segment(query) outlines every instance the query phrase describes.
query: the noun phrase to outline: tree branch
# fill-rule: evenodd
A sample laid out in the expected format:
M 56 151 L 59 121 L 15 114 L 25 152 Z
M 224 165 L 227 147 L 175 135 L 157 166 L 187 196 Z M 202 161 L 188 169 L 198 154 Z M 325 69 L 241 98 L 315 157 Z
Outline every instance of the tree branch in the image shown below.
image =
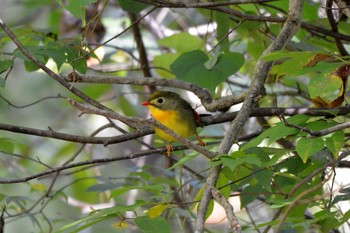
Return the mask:
M 178 2 L 174 3 L 170 1 L 166 1 L 158 2 L 160 1 L 142 0 L 137 1 L 142 2 L 158 7 L 181 8 L 193 7 L 191 8 L 206 8 L 210 10 L 213 10 L 225 13 L 230 15 L 235 16 L 248 21 L 268 22 L 283 23 L 288 19 L 285 17 L 280 17 L 260 15 L 247 14 L 237 10 L 226 7 L 222 7 L 225 5 L 219 5 L 222 4 L 233 5 L 233 4 L 256 3 L 266 3 L 262 0 L 262 1 L 257 0 L 256 2 L 252 1 L 252 2 L 241 0 L 243 1 L 229 1 L 220 3 L 216 2 L 210 3 L 188 3 Z M 336 39 L 342 40 L 350 42 L 350 36 L 324 28 L 325 27 L 316 26 L 310 23 L 305 22 L 301 22 L 301 26 L 302 28 L 312 32 L 316 32 L 324 35 L 325 36 L 330 36 Z M 337 0 L 337 4 L 344 5 L 342 0 Z
M 155 132 L 150 128 L 145 128 L 145 127 L 135 130 L 135 131 L 112 137 L 87 137 L 81 136 L 62 133 L 56 132 L 51 129 L 47 130 L 43 130 L 26 127 L 14 125 L 4 124 L 0 123 L 0 130 L 10 131 L 11 132 L 24 134 L 36 136 L 52 138 L 60 140 L 81 143 L 98 144 L 102 144 L 106 146 L 108 145 L 122 142 L 138 138 L 141 136 L 144 136 Z
M 141 66 L 141 69 L 143 73 L 144 77 L 148 77 L 149 79 L 152 75 L 151 74 L 150 67 L 148 59 L 147 54 L 142 37 L 140 28 L 138 23 L 132 23 L 134 22 L 138 21 L 137 20 L 136 14 L 132 13 L 129 12 L 128 14 L 133 26 L 132 25 L 132 30 L 137 47 L 139 56 L 139 59 L 138 59 Z M 150 92 L 154 92 L 155 90 L 154 86 L 149 86 L 149 88 Z
M 295 128 L 301 131 L 302 132 L 306 132 L 312 136 L 314 137 L 318 137 L 322 136 L 336 132 L 340 130 L 343 130 L 347 128 L 350 128 L 350 122 L 347 122 L 330 127 L 326 129 L 316 131 L 305 127 L 303 127 L 289 123 L 286 119 L 282 118 L 284 123 L 287 127 Z
M 130 120 L 137 122 L 141 127 L 132 132 L 125 132 L 121 135 L 109 137 L 93 137 L 67 134 L 54 131 L 53 129 L 45 130 L 37 129 L 23 126 L 13 125 L 0 123 L 0 130 L 8 131 L 10 132 L 50 138 L 73 142 L 95 144 L 102 144 L 105 146 L 135 139 L 154 133 L 154 130 L 149 127 L 144 127 L 145 124 L 149 125 L 148 119 L 130 117 Z M 288 116 L 292 116 L 302 114 L 312 116 L 319 116 L 332 117 L 346 115 L 350 113 L 350 106 L 346 106 L 333 109 L 321 108 L 257 108 L 252 110 L 250 117 L 281 116 L 279 115 Z M 203 126 L 218 124 L 231 121 L 235 119 L 239 111 L 236 112 L 224 113 L 200 118 Z M 114 118 L 114 112 L 111 112 L 93 108 L 75 103 L 77 108 L 86 113 L 91 113 L 112 118 Z
M 94 83 L 99 83 L 124 84 L 140 85 L 161 86 L 167 86 L 172 87 L 179 88 L 190 91 L 197 95 L 200 100 L 205 108 L 209 111 L 216 111 L 219 106 L 223 106 L 227 107 L 224 101 L 218 101 L 218 103 L 212 103 L 214 102 L 210 92 L 203 88 L 191 83 L 182 81 L 181 80 L 171 79 L 147 78 L 131 77 L 127 78 L 111 76 L 104 76 L 80 75 L 74 72 L 64 77 L 66 81 L 71 82 Z
M 263 3 L 277 1 L 275 0 L 236 0 L 217 2 L 199 2 L 179 1 L 174 2 L 170 1 L 164 1 L 144 0 L 138 0 L 136 1 L 156 6 L 157 7 L 181 8 L 209 8 L 221 6 L 228 6 L 233 5 L 248 4 Z
M 228 221 L 229 221 L 232 232 L 235 232 L 240 233 L 241 231 L 241 227 L 238 221 L 238 219 L 234 212 L 232 205 L 229 202 L 222 194 L 219 190 L 213 187 L 211 189 L 211 193 L 213 197 L 225 210 Z
M 218 154 L 224 154 L 228 153 L 234 141 L 237 137 L 239 132 L 249 117 L 254 106 L 264 93 L 264 83 L 270 70 L 274 63 L 270 61 L 258 60 L 255 70 L 253 81 L 243 105 L 236 118 L 232 123 L 230 128 L 218 148 Z M 287 19 L 275 41 L 266 49 L 263 55 L 283 49 L 300 27 L 301 21 L 302 6 L 303 2 L 302 0 L 291 0 L 289 3 L 289 10 Z M 204 230 L 204 226 L 207 209 L 212 196 L 211 195 L 211 188 L 215 187 L 221 170 L 220 166 L 216 166 L 211 169 L 205 186 L 199 208 L 196 224 L 196 233 L 202 233 Z
M 190 148 L 204 155 L 210 159 L 216 156 L 211 152 L 202 147 L 197 145 L 193 143 L 187 139 L 179 135 L 172 130 L 165 126 L 159 122 L 153 119 L 146 119 L 134 117 L 128 117 L 132 120 L 136 122 L 142 122 L 142 125 L 145 126 L 150 125 L 158 128 L 165 132 L 179 141 L 189 148 Z M 106 111 L 90 108 L 86 106 L 80 104 L 74 101 L 70 101 L 73 106 L 74 106 L 84 113 L 90 113 L 102 115 L 109 114 L 108 117 L 112 118 L 113 120 L 113 115 Z
M 331 26 L 333 32 L 338 33 L 339 33 L 338 28 L 338 26 L 333 14 L 332 8 L 333 0 L 327 0 L 326 3 L 326 12 L 328 20 Z M 341 56 L 347 56 L 349 55 L 343 44 L 341 40 L 337 38 L 335 38 L 335 42 L 339 52 Z
M 124 160 L 128 160 L 145 156 L 150 155 L 156 155 L 160 156 L 158 155 L 166 150 L 161 148 L 162 149 L 154 149 L 145 151 L 141 151 L 136 153 L 126 155 L 117 157 L 104 158 L 98 159 L 88 160 L 80 162 L 73 163 L 66 165 L 47 170 L 43 172 L 33 175 L 22 178 L 14 179 L 0 179 L 0 184 L 22 183 L 41 177 L 45 176 L 65 170 L 71 169 L 73 168 L 94 164 L 101 164 L 118 161 Z

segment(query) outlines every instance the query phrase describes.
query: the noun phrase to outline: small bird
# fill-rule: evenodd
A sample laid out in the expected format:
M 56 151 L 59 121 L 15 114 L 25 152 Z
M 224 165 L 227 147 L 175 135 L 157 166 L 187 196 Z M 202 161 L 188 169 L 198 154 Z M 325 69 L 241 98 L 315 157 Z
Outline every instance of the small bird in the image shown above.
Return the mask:
M 142 103 L 143 106 L 147 106 L 149 109 L 153 118 L 183 137 L 187 138 L 193 135 L 196 135 L 199 145 L 204 146 L 205 144 L 196 132 L 197 126 L 200 122 L 200 117 L 198 113 L 194 110 L 188 102 L 183 99 L 177 94 L 173 92 L 165 91 L 157 91 L 150 95 L 148 100 Z M 177 140 L 175 138 L 156 127 L 154 127 L 155 133 L 160 137 L 169 142 L 167 146 L 167 156 L 169 157 L 172 150 L 171 142 L 172 143 Z

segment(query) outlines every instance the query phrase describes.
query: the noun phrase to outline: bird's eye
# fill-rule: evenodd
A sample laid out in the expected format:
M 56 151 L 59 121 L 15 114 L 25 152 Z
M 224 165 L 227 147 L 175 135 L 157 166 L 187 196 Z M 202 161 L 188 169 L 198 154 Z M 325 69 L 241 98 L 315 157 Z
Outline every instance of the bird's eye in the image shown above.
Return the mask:
M 158 101 L 157 102 L 160 104 L 162 104 L 164 100 L 162 99 L 164 98 L 160 98 L 156 100 Z

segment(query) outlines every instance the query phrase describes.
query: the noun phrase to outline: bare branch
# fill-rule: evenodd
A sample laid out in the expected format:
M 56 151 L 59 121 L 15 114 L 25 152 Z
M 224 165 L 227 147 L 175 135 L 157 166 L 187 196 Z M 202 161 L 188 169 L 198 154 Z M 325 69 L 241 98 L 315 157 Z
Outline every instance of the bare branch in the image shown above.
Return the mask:
M 106 146 L 134 139 L 154 133 L 154 130 L 149 127 L 143 127 L 146 125 L 150 125 L 148 119 L 133 117 L 127 117 L 127 119 L 138 124 L 140 127 L 132 132 L 125 132 L 121 135 L 109 137 L 98 137 L 75 135 L 68 134 L 57 132 L 51 129 L 45 130 L 38 129 L 22 126 L 6 124 L 0 123 L 0 130 L 16 133 L 25 134 L 42 137 L 54 138 L 55 139 L 73 142 L 95 144 L 102 144 Z M 278 116 L 282 115 L 287 116 L 292 116 L 300 114 L 303 114 L 311 116 L 319 116 L 332 117 L 350 114 L 350 106 L 345 107 L 342 107 L 333 109 L 321 108 L 259 108 L 253 109 L 250 117 Z M 235 112 L 225 113 L 210 116 L 202 117 L 201 122 L 203 126 L 218 124 L 231 121 L 235 119 L 239 111 Z M 79 104 L 73 101 L 76 108 L 87 114 L 96 114 L 114 119 L 120 117 L 113 112 L 105 111 Z M 340 127 L 345 127 L 341 125 Z M 334 130 L 332 126 L 332 130 Z
M 52 138 L 67 141 L 80 143 L 101 144 L 106 146 L 112 144 L 130 140 L 138 138 L 141 136 L 147 135 L 155 132 L 150 128 L 143 127 L 132 132 L 112 137 L 87 137 L 81 136 L 62 133 L 56 132 L 52 130 L 42 130 L 26 127 L 6 124 L 0 123 L 0 129 L 16 133 L 26 134 L 36 136 Z
M 238 232 L 236 233 L 240 233 L 241 231 L 241 227 L 238 221 L 238 219 L 234 212 L 232 205 L 229 202 L 222 194 L 219 190 L 213 187 L 211 189 L 211 193 L 214 199 L 215 200 L 225 209 L 226 215 L 233 233 Z
M 249 3 L 249 0 L 245 1 L 244 0 L 240 1 L 213 2 L 203 3 L 196 3 L 178 2 L 174 3 L 169 1 L 165 1 L 159 2 L 160 1 L 142 0 L 137 0 L 142 2 L 159 7 L 179 8 L 185 8 L 189 7 L 196 8 L 206 8 L 217 11 L 225 13 L 239 18 L 245 20 L 249 21 L 268 22 L 283 23 L 288 19 L 285 17 L 280 17 L 260 15 L 247 14 L 237 10 L 222 6 L 228 5 Z M 330 36 L 336 39 L 341 40 L 350 41 L 350 36 L 321 27 L 313 25 L 313 24 L 305 22 L 301 22 L 301 26 L 302 28 L 314 33 L 319 33 L 325 36 Z M 346 5 L 343 0 L 336 0 L 340 7 Z M 262 4 L 266 2 L 262 1 L 257 0 L 256 2 L 253 2 L 254 0 L 250 3 L 261 3 Z M 350 11 L 344 11 L 347 13 Z
M 20 109 L 20 108 L 24 108 L 32 106 L 46 100 L 51 99 L 67 99 L 67 98 L 62 96 L 61 94 L 57 94 L 56 96 L 50 96 L 44 97 L 31 103 L 30 103 L 23 105 L 16 105 L 14 104 L 9 100 L 0 94 L 0 98 L 4 100 L 9 106 Z
M 141 69 L 143 73 L 144 77 L 151 77 L 151 72 L 148 58 L 146 49 L 143 41 L 139 24 L 133 23 L 132 30 L 137 47 L 139 56 L 139 58 L 138 60 L 141 66 Z M 136 22 L 137 20 L 136 14 L 132 13 L 129 12 L 128 14 L 131 21 L 132 22 Z M 150 88 L 149 86 L 150 91 L 153 92 L 155 91 L 155 88 L 151 86 Z
M 164 1 L 144 0 L 138 0 L 136 1 L 156 6 L 156 7 L 160 7 L 181 8 L 209 8 L 221 6 L 226 6 L 235 5 L 246 4 L 263 3 L 277 1 L 275 0 L 236 0 L 217 2 L 200 2 L 180 1 Z
M 346 0 L 335 0 L 335 1 L 338 6 L 347 17 L 350 18 L 350 9 L 348 4 Z
M 73 168 L 80 167 L 93 164 L 102 164 L 111 162 L 124 160 L 128 160 L 154 154 L 159 156 L 159 154 L 165 152 L 165 149 L 153 149 L 151 150 L 143 151 L 136 153 L 117 157 L 113 157 L 98 159 L 88 160 L 80 162 L 73 163 L 66 165 L 47 170 L 43 172 L 30 176 L 22 178 L 14 179 L 0 179 L 0 184 L 21 183 L 41 177 L 42 177 L 55 173 L 65 170 L 71 169 Z
M 338 33 L 338 25 L 333 14 L 332 8 L 333 0 L 327 0 L 326 3 L 326 12 L 328 20 L 331 26 L 333 32 Z M 343 44 L 341 40 L 337 38 L 335 38 L 335 42 L 339 52 L 341 56 L 347 56 L 349 55 Z
M 92 108 L 87 106 L 85 106 L 71 99 L 68 99 L 68 100 L 72 106 L 80 110 L 82 114 L 88 113 L 91 114 L 103 115 L 104 116 L 113 119 L 118 120 L 128 125 L 132 125 L 137 128 L 140 128 L 148 125 L 148 123 L 146 119 L 137 117 L 133 117 L 125 116 L 121 114 L 112 111 L 106 110 L 101 110 L 96 108 Z
M 123 77 L 108 76 L 104 76 L 80 75 L 76 73 L 73 73 L 63 77 L 70 82 L 93 83 L 100 83 L 123 84 L 139 85 L 160 86 L 164 86 L 177 88 L 193 92 L 201 101 L 201 102 L 206 109 L 207 110 L 212 112 L 217 111 L 231 107 L 233 105 L 240 103 L 244 100 L 245 95 L 236 96 L 230 95 L 219 99 L 214 101 L 209 91 L 204 88 L 198 86 L 194 84 L 180 80 L 172 79 L 147 78 L 141 78 L 131 77 L 127 78 Z

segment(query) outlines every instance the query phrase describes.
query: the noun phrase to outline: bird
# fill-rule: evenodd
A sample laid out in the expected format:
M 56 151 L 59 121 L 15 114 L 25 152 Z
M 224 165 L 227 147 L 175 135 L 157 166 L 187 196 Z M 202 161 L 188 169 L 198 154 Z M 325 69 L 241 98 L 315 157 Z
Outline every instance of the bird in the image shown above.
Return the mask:
M 195 135 L 197 138 L 199 145 L 204 146 L 205 144 L 201 138 L 196 131 L 198 125 L 200 125 L 200 118 L 199 114 L 195 111 L 189 103 L 183 99 L 176 93 L 168 91 L 156 91 L 150 95 L 147 101 L 142 102 L 142 105 L 148 107 L 150 111 L 153 118 L 176 133 L 180 135 L 185 138 Z M 167 150 L 167 156 L 169 157 L 173 149 L 171 145 L 176 139 L 162 130 L 154 126 L 153 128 L 156 134 L 161 138 L 168 141 Z

